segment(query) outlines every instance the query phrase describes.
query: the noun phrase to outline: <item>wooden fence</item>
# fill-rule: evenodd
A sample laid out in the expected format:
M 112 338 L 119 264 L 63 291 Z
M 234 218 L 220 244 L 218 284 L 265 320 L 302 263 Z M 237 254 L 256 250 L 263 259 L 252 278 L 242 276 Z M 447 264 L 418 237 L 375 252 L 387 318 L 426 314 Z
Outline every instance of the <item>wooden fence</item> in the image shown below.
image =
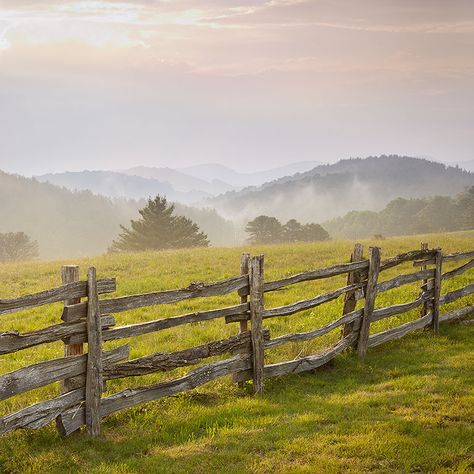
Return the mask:
M 15 330 L 0 333 L 0 354 L 8 354 L 38 345 L 63 340 L 65 345 L 65 357 L 36 363 L 0 376 L 0 400 L 62 380 L 62 393 L 55 398 L 43 401 L 0 418 L 0 435 L 19 428 L 39 428 L 55 420 L 57 428 L 65 436 L 86 425 L 89 435 L 99 435 L 101 418 L 127 408 L 198 387 L 212 380 L 231 374 L 237 383 L 252 379 L 254 393 L 261 393 L 266 378 L 315 369 L 327 363 L 346 348 L 354 347 L 362 358 L 370 348 L 426 327 L 439 332 L 439 322 L 459 319 L 474 314 L 474 306 L 466 306 L 440 315 L 440 307 L 474 293 L 474 283 L 444 294 L 440 291 L 444 281 L 474 268 L 474 251 L 444 255 L 439 249 L 422 248 L 381 261 L 379 247 L 370 248 L 368 259 L 364 258 L 362 245 L 357 244 L 349 262 L 321 269 L 313 270 L 274 281 L 264 281 L 264 256 L 242 255 L 240 276 L 210 284 L 194 283 L 183 289 L 100 299 L 100 295 L 115 292 L 115 279 L 97 279 L 95 268 L 89 268 L 87 281 L 78 281 L 78 266 L 63 267 L 62 275 L 63 285 L 57 288 L 13 299 L 0 300 L 0 316 L 52 303 L 64 302 L 63 322 L 40 330 L 22 334 Z M 239 323 L 239 333 L 231 337 L 172 353 L 160 352 L 129 360 L 129 346 L 125 345 L 103 352 L 103 341 L 119 340 L 195 322 L 208 321 L 223 317 L 227 323 Z M 171 304 L 192 298 L 226 295 L 236 291 L 241 299 L 237 305 L 119 327 L 111 314 L 154 305 Z M 271 338 L 269 330 L 264 328 L 264 321 L 269 318 L 291 315 L 337 299 L 344 296 L 342 316 L 323 326 L 306 332 L 287 334 Z M 265 308 L 264 294 L 303 282 L 338 276 L 347 275 L 347 286 L 305 300 L 274 308 Z M 322 336 L 337 328 L 342 328 L 340 340 L 324 352 L 274 364 L 265 365 L 265 351 L 292 342 L 308 341 Z M 168 371 L 181 367 L 197 365 L 204 359 L 228 353 L 233 357 L 199 366 L 179 378 L 144 387 L 127 389 L 109 396 L 103 396 L 106 380 Z M 375 309 L 376 294 L 421 280 L 420 294 L 414 301 Z M 420 307 L 420 318 L 375 334 L 370 333 L 370 323 L 415 309 Z M 385 280 L 380 279 L 386 270 L 410 261 L 418 271 Z M 442 273 L 443 262 L 469 260 L 453 270 Z M 83 345 L 87 341 L 88 353 L 83 355 Z

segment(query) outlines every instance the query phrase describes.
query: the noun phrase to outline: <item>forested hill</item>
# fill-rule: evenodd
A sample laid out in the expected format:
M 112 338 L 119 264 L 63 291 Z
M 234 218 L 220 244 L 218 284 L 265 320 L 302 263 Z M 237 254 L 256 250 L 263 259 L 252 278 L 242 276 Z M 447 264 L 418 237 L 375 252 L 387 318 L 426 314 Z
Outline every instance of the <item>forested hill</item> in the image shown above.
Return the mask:
M 41 258 L 57 258 L 98 254 L 106 251 L 120 230 L 120 224 L 128 225 L 131 218 L 136 218 L 138 209 L 144 205 L 144 201 L 118 199 L 114 200 L 93 194 L 89 191 L 74 192 L 46 183 L 41 183 L 35 180 L 5 173 L 0 170 L 0 232 L 25 232 L 32 238 L 38 241 Z M 213 210 L 199 209 L 178 205 L 176 211 L 194 220 L 209 237 L 213 245 L 233 244 L 234 230 L 232 224 L 224 220 Z
M 410 198 L 428 197 L 440 194 L 454 195 L 460 192 L 466 187 L 474 184 L 474 173 L 427 160 L 393 155 L 374 157 L 343 160 L 335 164 L 319 166 L 310 171 L 277 180 L 259 187 L 248 188 L 239 192 L 230 192 L 207 202 L 226 216 L 236 216 L 246 220 L 262 214 L 272 215 L 283 220 L 295 218 L 303 222 L 321 222 L 344 214 L 352 210 L 380 210 L 389 202 L 397 197 Z
M 455 196 L 439 196 L 423 199 L 407 199 L 399 198 L 392 201 L 380 212 L 368 211 L 352 211 L 341 217 L 329 221 L 323 224 L 333 238 L 361 239 L 377 235 L 388 236 L 443 232 L 474 229 L 474 186 Z

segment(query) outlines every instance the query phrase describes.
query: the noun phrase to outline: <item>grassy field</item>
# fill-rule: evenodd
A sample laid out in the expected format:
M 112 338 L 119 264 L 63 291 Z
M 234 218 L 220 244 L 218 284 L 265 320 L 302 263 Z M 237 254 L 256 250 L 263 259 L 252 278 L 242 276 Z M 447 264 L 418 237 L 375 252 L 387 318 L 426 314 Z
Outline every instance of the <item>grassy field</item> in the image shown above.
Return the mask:
M 52 426 L 36 431 L 18 431 L 0 439 L 0 472 L 95 472 L 99 473 L 166 472 L 474 472 L 474 326 L 443 324 L 439 337 L 425 330 L 371 350 L 362 362 L 350 351 L 343 354 L 330 366 L 313 373 L 288 376 L 267 381 L 264 396 L 252 397 L 225 378 L 188 393 L 143 405 L 112 416 L 103 421 L 101 439 L 92 441 L 81 433 L 62 440 Z M 83 277 L 89 265 L 97 266 L 99 277 L 117 277 L 118 295 L 183 287 L 194 281 L 208 282 L 238 275 L 240 255 L 243 251 L 265 254 L 266 279 L 271 280 L 302 271 L 347 261 L 354 242 L 338 242 L 245 248 L 189 250 L 107 256 L 63 262 L 42 262 L 0 266 L 0 298 L 9 298 L 49 288 L 60 283 L 60 265 L 67 263 L 80 264 Z M 131 341 L 131 358 L 153 352 L 181 349 L 238 333 L 238 324 L 225 325 L 223 321 L 210 321 L 180 327 L 136 338 Z M 376 244 L 382 247 L 382 258 L 418 248 L 423 240 L 447 253 L 474 248 L 474 232 L 409 237 L 364 242 L 365 247 Z M 142 309 L 116 315 L 118 325 L 151 320 L 178 314 L 236 304 L 239 298 L 235 294 L 224 297 L 191 300 L 175 305 Z M 319 308 L 294 315 L 266 320 L 264 326 L 270 328 L 272 336 L 318 327 L 340 316 L 342 304 L 341 298 Z M 14 329 L 24 332 L 59 323 L 62 305 L 58 304 L 1 317 L 0 332 Z M 266 307 L 278 306 L 313 296 L 344 285 L 344 276 L 325 280 L 295 285 L 286 290 L 268 294 Z M 62 356 L 62 343 L 55 343 L 0 357 L 0 374 L 41 360 Z M 341 331 L 336 330 L 326 336 L 307 343 L 290 344 L 268 352 L 267 362 L 281 361 L 316 352 L 338 340 Z M 50 385 L 0 403 L 0 416 L 58 393 L 58 385 Z M 113 381 L 108 384 L 109 393 L 175 377 L 190 369 L 178 369 L 174 372 Z M 411 301 L 419 293 L 419 283 L 379 295 L 377 307 Z M 373 333 L 414 319 L 420 312 L 417 310 L 373 324 Z M 472 271 L 443 284 L 443 292 L 474 282 Z M 383 273 L 383 280 L 402 272 L 412 272 L 414 267 L 407 265 Z M 474 303 L 474 298 L 468 297 L 442 310 Z M 106 344 L 110 348 L 128 341 Z

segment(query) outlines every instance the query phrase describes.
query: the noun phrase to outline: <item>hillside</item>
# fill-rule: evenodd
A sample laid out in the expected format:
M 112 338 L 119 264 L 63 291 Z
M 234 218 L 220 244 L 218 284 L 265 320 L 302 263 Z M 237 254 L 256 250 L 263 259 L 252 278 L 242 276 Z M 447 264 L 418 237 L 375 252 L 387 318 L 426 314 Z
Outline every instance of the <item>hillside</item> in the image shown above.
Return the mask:
M 269 214 L 283 220 L 294 218 L 304 222 L 321 222 L 344 214 L 352 210 L 380 210 L 389 202 L 397 197 L 410 198 L 426 197 L 438 194 L 457 194 L 466 187 L 474 184 L 474 174 L 460 169 L 422 159 L 392 155 L 388 156 L 383 155 L 379 157 L 373 157 L 342 160 L 335 164 L 319 166 L 310 171 L 279 179 L 259 187 L 251 187 L 238 192 L 231 192 L 205 202 L 214 207 L 225 216 L 237 217 L 243 220 L 248 220 L 262 214 Z
M 154 169 L 143 168 L 145 169 L 136 169 L 136 175 L 130 169 L 127 174 L 109 171 L 92 171 L 70 172 L 40 175 L 35 177 L 39 182 L 47 182 L 73 190 L 88 190 L 94 193 L 114 198 L 142 199 L 159 194 L 164 195 L 170 200 L 185 203 L 191 203 L 213 195 L 197 188 L 192 188 L 192 182 L 180 187 L 185 191 L 178 190 L 165 179 L 171 177 L 169 172 L 161 177 L 161 172 L 151 173 Z M 212 185 L 208 184 L 207 189 Z
M 384 473 L 435 472 L 468 473 L 473 462 L 474 408 L 472 397 L 474 353 L 474 325 L 442 324 L 439 336 L 423 329 L 384 345 L 371 348 L 363 362 L 349 349 L 331 363 L 311 373 L 293 374 L 266 381 L 263 396 L 248 396 L 248 386 L 240 390 L 229 376 L 202 386 L 188 393 L 171 396 L 119 412 L 102 420 L 102 437 L 95 442 L 82 433 L 63 439 L 56 432 L 53 421 L 40 431 L 22 430 L 2 436 L 0 451 L 0 473 L 42 472 L 49 473 L 79 472 L 102 473 L 266 473 L 270 472 L 341 473 Z M 100 277 L 117 277 L 117 296 L 185 287 L 191 282 L 209 282 L 238 275 L 241 252 L 265 255 L 265 280 L 270 281 L 311 269 L 348 261 L 354 242 L 333 241 L 319 243 L 237 248 L 180 250 L 112 255 L 68 261 L 80 266 L 82 278 L 91 264 L 96 266 Z M 221 318 L 166 329 L 125 341 L 131 345 L 131 358 L 194 347 L 238 334 L 239 323 L 225 324 Z M 0 298 L 8 298 L 51 288 L 60 282 L 60 261 L 0 265 Z M 133 324 L 237 304 L 241 298 L 235 293 L 212 299 L 197 298 L 144 310 L 138 309 L 116 314 L 117 326 Z M 418 247 L 421 240 L 448 253 L 472 249 L 474 231 L 363 242 L 365 249 L 374 244 L 381 245 L 384 259 Z M 342 316 L 342 296 L 324 306 L 293 315 L 264 320 L 264 327 L 271 330 L 272 337 L 317 328 Z M 310 298 L 346 284 L 346 275 L 294 285 L 282 291 L 267 292 L 265 304 L 272 307 Z M 0 331 L 34 331 L 61 321 L 59 305 L 47 305 L 38 310 L 2 315 Z M 316 340 L 288 344 L 267 352 L 267 363 L 296 359 L 305 355 L 319 353 L 340 339 L 340 328 Z M 0 358 L 0 374 L 40 361 L 63 356 L 63 343 L 36 346 Z M 107 396 L 121 390 L 162 382 L 186 374 L 195 367 L 182 367 L 173 371 L 107 381 Z M 51 384 L 0 403 L 0 416 L 58 394 L 58 384 Z M 377 295 L 377 307 L 406 302 L 419 296 L 420 281 Z M 382 330 L 419 318 L 418 307 L 409 313 L 377 321 L 374 330 Z M 473 270 L 443 282 L 443 293 L 473 282 Z M 472 294 L 451 305 L 452 309 L 474 304 Z M 382 279 L 392 279 L 398 272 L 397 268 L 384 271 Z M 447 262 L 444 272 L 458 266 L 460 262 Z M 414 271 L 411 264 L 404 264 L 407 274 Z
M 143 206 L 143 201 L 119 199 L 114 200 L 85 191 L 72 191 L 47 183 L 41 183 L 37 180 L 9 174 L 0 171 L 0 232 L 12 232 L 23 231 L 39 242 L 41 258 L 56 258 L 99 254 L 105 252 L 120 230 L 120 224 L 128 225 L 131 218 L 136 218 L 138 209 Z M 234 242 L 234 226 L 217 215 L 215 211 L 206 209 L 198 209 L 183 205 L 177 205 L 176 211 L 194 220 L 209 237 L 213 245 L 221 245 Z
M 352 211 L 343 216 L 331 220 L 323 224 L 333 238 L 340 238 L 357 239 L 370 237 L 377 234 L 385 236 L 406 235 L 422 233 L 441 232 L 474 229 L 474 186 L 454 197 L 448 196 L 436 196 L 428 198 L 418 198 L 408 199 L 398 198 L 390 202 L 380 211 Z

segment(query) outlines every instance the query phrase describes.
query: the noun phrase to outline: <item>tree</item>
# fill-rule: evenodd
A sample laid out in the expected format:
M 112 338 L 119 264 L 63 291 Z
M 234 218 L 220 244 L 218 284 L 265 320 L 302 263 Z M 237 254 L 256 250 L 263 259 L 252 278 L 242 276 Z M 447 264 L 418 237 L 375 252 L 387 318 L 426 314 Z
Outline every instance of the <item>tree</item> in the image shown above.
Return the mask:
M 275 217 L 271 217 L 262 215 L 247 223 L 245 231 L 250 235 L 248 241 L 253 244 L 261 244 L 281 242 L 283 230 L 280 222 Z
M 330 237 L 328 232 L 320 225 L 315 223 L 310 223 L 303 226 L 302 234 L 300 240 L 301 241 L 309 242 L 318 241 L 324 241 L 329 240 Z
M 112 252 L 131 251 L 154 250 L 177 248 L 206 247 L 209 245 L 207 235 L 200 231 L 199 226 L 186 217 L 178 215 L 174 215 L 174 205 L 167 202 L 166 198 L 158 195 L 156 198 L 148 200 L 147 206 L 138 211 L 141 216 L 140 220 L 131 220 L 131 229 L 121 226 L 122 232 L 109 249 Z
M 290 219 L 283 227 L 283 240 L 286 242 L 294 242 L 301 241 L 303 236 L 304 230 L 303 226 L 295 219 Z
M 11 232 L 9 233 L 0 233 L 0 262 L 4 263 L 8 262 L 30 260 L 39 256 L 39 250 L 37 241 L 32 241 L 29 236 L 22 232 L 15 233 Z

